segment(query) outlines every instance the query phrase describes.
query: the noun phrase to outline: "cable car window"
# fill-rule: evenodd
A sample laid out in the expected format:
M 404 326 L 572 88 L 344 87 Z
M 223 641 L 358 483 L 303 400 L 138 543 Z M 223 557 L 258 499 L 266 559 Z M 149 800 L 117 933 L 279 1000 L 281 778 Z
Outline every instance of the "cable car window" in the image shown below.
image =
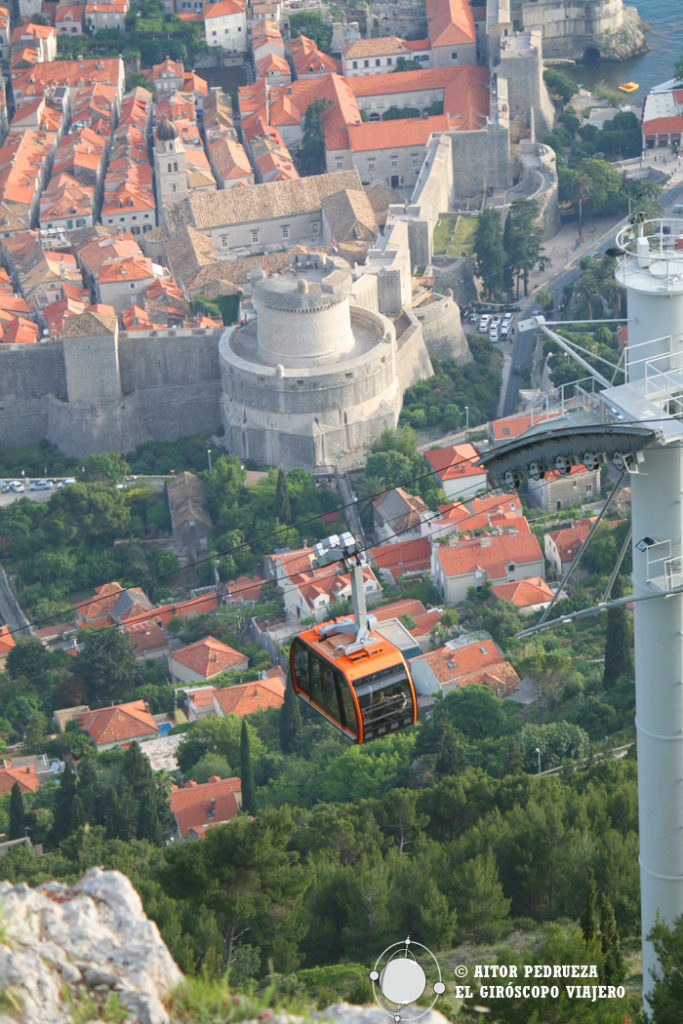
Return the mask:
M 412 694 L 404 666 L 398 665 L 365 677 L 355 684 L 356 695 L 360 705 L 364 731 L 364 739 L 378 732 L 396 728 L 403 724 L 407 714 L 412 715 Z
M 310 674 L 310 698 L 325 712 L 333 718 L 338 721 L 340 717 L 339 701 L 338 700 L 333 668 L 325 661 L 317 657 L 314 653 L 310 652 L 309 670 Z
M 357 737 L 358 733 L 358 726 L 356 709 L 350 689 L 349 685 L 339 672 L 335 672 L 340 698 L 340 706 L 342 714 L 342 725 Z
M 310 695 L 309 660 L 308 651 L 300 642 L 295 642 L 294 651 L 294 671 L 297 684 L 300 690 L 309 697 Z

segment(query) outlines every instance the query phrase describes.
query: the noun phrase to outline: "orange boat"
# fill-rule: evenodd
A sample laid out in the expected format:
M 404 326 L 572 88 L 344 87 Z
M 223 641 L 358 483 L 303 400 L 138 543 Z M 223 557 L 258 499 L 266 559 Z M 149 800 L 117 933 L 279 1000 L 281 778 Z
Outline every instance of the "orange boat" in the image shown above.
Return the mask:
M 627 82 L 619 85 L 618 88 L 621 92 L 630 93 L 637 91 L 639 87 L 639 84 L 634 82 Z

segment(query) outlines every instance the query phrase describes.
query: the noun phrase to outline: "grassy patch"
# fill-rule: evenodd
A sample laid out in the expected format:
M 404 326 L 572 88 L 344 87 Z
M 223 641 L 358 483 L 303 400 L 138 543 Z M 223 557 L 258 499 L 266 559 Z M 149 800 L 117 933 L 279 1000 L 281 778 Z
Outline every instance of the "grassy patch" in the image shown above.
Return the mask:
M 457 221 L 456 227 L 446 254 L 459 256 L 465 251 L 469 256 L 473 252 L 477 223 L 477 218 L 473 217 L 460 217 Z
M 438 220 L 433 233 L 433 247 L 434 255 L 442 255 L 446 253 L 456 225 L 457 218 L 453 217 L 443 217 Z

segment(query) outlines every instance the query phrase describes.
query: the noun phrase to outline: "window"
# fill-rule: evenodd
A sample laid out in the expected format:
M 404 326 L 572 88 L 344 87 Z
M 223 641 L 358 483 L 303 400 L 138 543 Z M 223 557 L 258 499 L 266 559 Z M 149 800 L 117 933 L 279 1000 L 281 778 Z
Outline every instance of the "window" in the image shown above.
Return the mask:
M 393 64 L 393 59 L 392 57 L 388 57 L 387 60 L 387 65 L 390 66 Z
M 374 160 L 370 159 L 369 161 L 368 159 L 368 170 L 372 171 L 373 169 L 374 171 Z
M 336 162 L 336 166 L 338 170 L 341 170 L 343 165 L 343 163 L 341 159 L 337 159 Z
M 458 55 L 457 51 L 453 51 L 451 57 L 452 55 L 452 60 L 457 60 L 458 56 Z
M 282 235 L 283 239 L 288 239 L 289 235 L 289 226 L 287 225 L 283 225 L 281 231 L 282 229 Z
M 221 242 L 221 246 L 223 247 L 227 247 L 228 245 L 228 236 L 221 236 L 220 240 Z
M 314 234 L 318 234 L 320 229 L 319 226 L 318 222 L 313 222 L 312 225 L 312 233 Z
M 259 234 L 258 230 L 252 230 L 251 233 L 252 242 L 256 244 L 259 240 Z
M 174 161 L 173 166 L 174 173 L 178 171 L 178 165 L 177 161 Z
M 172 165 L 169 161 L 168 166 L 168 172 L 171 173 L 172 169 Z
M 398 160 L 395 156 L 391 158 L 391 166 L 395 168 L 396 167 L 398 166 Z
M 379 67 L 381 63 L 380 59 L 378 57 L 375 61 L 375 66 Z
M 177 191 L 177 187 L 176 183 L 173 183 L 172 187 L 172 191 L 175 192 Z
M 365 68 L 369 68 L 370 65 L 369 60 L 365 60 L 364 62 L 364 66 Z
M 416 154 L 412 154 L 411 158 L 413 166 L 417 166 L 419 163 L 419 156 Z
M 134 282 L 130 282 L 129 284 L 129 288 L 132 290 L 136 289 L 134 288 L 136 287 Z
M 358 67 L 358 63 L 357 61 L 353 61 L 352 64 L 353 69 L 357 69 Z

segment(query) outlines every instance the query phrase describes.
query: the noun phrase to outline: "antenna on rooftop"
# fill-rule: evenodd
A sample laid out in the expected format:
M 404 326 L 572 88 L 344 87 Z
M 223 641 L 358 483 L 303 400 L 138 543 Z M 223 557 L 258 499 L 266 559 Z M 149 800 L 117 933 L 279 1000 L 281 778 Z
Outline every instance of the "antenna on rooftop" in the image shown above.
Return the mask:
M 641 894 L 644 995 L 652 989 L 656 955 L 646 938 L 659 916 L 670 925 L 683 913 L 683 799 L 681 795 L 683 755 L 683 484 L 683 220 L 674 217 L 649 220 L 637 213 L 616 238 L 616 280 L 626 288 L 629 335 L 623 370 L 625 382 L 616 384 L 594 369 L 573 346 L 537 317 L 536 325 L 589 373 L 591 380 L 576 385 L 569 401 L 564 394 L 561 415 L 536 424 L 528 433 L 485 456 L 480 462 L 508 484 L 530 477 L 537 480 L 553 469 L 567 474 L 575 464 L 605 461 L 631 474 L 632 514 L 633 595 L 609 601 L 609 584 L 599 605 L 554 621 L 562 623 L 632 601 L 634 608 Z

